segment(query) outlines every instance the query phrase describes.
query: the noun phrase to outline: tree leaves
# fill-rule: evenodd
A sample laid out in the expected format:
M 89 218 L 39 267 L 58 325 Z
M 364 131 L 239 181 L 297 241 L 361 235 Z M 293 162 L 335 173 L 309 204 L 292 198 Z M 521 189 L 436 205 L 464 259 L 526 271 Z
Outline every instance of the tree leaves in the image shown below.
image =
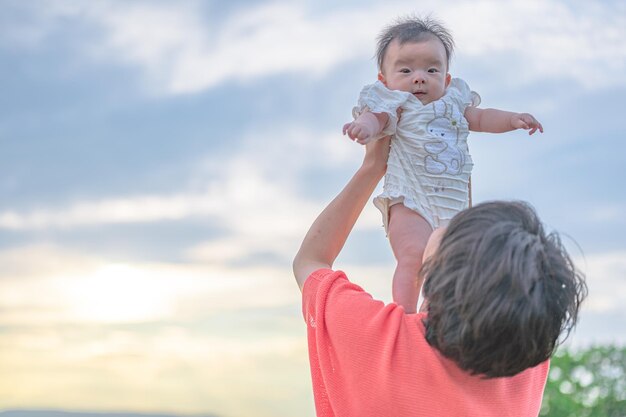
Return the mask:
M 626 347 L 608 346 L 593 346 L 585 349 L 563 349 L 558 351 L 552 359 L 550 372 L 545 391 L 540 415 L 552 417 L 626 417 Z

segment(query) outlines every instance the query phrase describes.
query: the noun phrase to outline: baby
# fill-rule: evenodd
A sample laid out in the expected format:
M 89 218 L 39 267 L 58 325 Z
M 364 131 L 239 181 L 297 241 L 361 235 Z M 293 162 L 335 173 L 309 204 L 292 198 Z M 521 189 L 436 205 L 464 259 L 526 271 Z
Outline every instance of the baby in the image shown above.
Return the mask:
M 469 179 L 473 164 L 468 150 L 467 139 L 469 131 L 500 133 L 520 129 L 529 130 L 529 134 L 544 130 L 542 126 L 531 114 L 479 108 L 480 98 L 463 80 L 451 77 L 448 71 L 454 44 L 451 35 L 441 24 L 431 18 L 406 18 L 386 29 L 379 38 L 377 53 L 379 73 L 377 82 L 367 86 L 361 91 L 357 107 L 353 111 L 355 120 L 344 125 L 343 133 L 362 145 L 391 134 L 391 145 L 383 193 L 374 199 L 374 204 L 383 213 L 383 221 L 397 264 L 393 279 L 392 294 L 394 302 L 404 307 L 406 313 L 415 313 L 422 283 L 419 275 L 425 245 L 434 229 L 446 226 L 451 218 L 469 205 Z

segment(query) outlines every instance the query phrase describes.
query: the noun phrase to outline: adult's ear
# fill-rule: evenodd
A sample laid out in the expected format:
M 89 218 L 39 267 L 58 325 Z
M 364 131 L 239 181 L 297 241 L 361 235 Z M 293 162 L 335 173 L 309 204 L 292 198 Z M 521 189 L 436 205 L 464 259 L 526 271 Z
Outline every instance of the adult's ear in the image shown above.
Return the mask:
M 423 262 L 426 263 L 427 259 L 434 255 L 438 249 L 442 238 L 446 230 L 446 227 L 441 227 L 434 230 L 431 234 L 428 240 L 425 248 L 423 254 Z

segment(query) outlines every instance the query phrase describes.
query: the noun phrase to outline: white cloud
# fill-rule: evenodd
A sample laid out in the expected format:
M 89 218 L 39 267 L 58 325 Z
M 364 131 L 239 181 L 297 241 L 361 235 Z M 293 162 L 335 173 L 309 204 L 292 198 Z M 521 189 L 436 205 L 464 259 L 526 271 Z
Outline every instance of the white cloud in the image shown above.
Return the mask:
M 107 224 L 150 223 L 164 221 L 209 218 L 227 230 L 229 234 L 224 237 L 202 243 L 186 252 L 190 260 L 211 263 L 218 261 L 225 262 L 244 259 L 246 254 L 274 254 L 283 259 L 292 257 L 308 227 L 327 201 L 316 201 L 304 198 L 298 174 L 306 170 L 323 170 L 334 167 L 346 167 L 346 176 L 342 183 L 348 180 L 351 171 L 356 170 L 363 153 L 362 147 L 351 142 L 337 133 L 317 133 L 282 125 L 279 130 L 263 130 L 252 128 L 242 141 L 241 148 L 228 155 L 210 155 L 191 173 L 189 190 L 174 194 L 146 195 L 72 202 L 60 207 L 51 207 L 19 212 L 12 210 L 0 211 L 0 229 L 21 231 L 30 230 L 68 229 Z M 370 207 L 358 224 L 358 228 L 380 229 L 380 214 Z M 328 199 L 338 192 L 338 188 L 327 192 Z M 204 188 L 198 190 L 200 182 Z
M 218 210 L 219 201 L 212 197 L 210 194 L 178 194 L 166 196 L 150 195 L 143 195 L 127 198 L 114 198 L 106 200 L 77 202 L 65 207 L 55 209 L 51 208 L 35 210 L 25 213 L 8 210 L 0 213 L 0 229 L 22 230 L 54 228 L 69 228 L 80 226 L 99 224 L 128 223 L 141 223 L 168 220 L 176 220 L 196 215 L 214 215 Z
M 100 260 L 95 258 L 77 254 L 49 244 L 39 244 L 33 245 L 11 247 L 0 252 L 0 262 L 3 281 L 15 280 L 18 281 L 23 279 L 35 277 L 43 271 L 52 274 L 59 274 L 70 273 L 87 268 L 93 267 L 99 264 Z
M 192 190 L 171 195 L 142 195 L 90 201 L 76 201 L 60 207 L 21 212 L 11 211 L 0 212 L 0 229 L 21 231 L 34 230 L 74 229 L 87 226 L 126 223 L 143 223 L 209 217 L 230 232 L 224 236 L 203 242 L 185 251 L 191 266 L 178 268 L 170 265 L 117 265 L 108 259 L 94 258 L 48 245 L 17 248 L 0 253 L 0 270 L 13 286 L 2 294 L 0 301 L 12 306 L 16 320 L 22 317 L 32 299 L 30 294 L 58 294 L 54 297 L 38 300 L 49 309 L 59 313 L 47 316 L 53 320 L 63 316 L 65 302 L 75 306 L 73 316 L 90 317 L 94 320 L 126 318 L 132 320 L 141 320 L 153 316 L 168 315 L 186 303 L 167 306 L 168 294 L 177 294 L 183 283 L 193 281 L 195 288 L 190 294 L 195 294 L 211 282 L 223 282 L 222 287 L 207 289 L 212 295 L 203 295 L 202 306 L 208 301 L 217 308 L 229 303 L 229 291 L 237 292 L 240 285 L 254 287 L 246 278 L 242 282 L 238 271 L 222 267 L 255 254 L 274 254 L 282 260 L 291 259 L 308 227 L 326 202 L 303 198 L 299 186 L 298 173 L 313 168 L 348 167 L 345 180 L 359 164 L 363 150 L 337 133 L 317 134 L 296 128 L 281 127 L 281 133 L 253 129 L 242 141 L 241 148 L 228 155 L 210 155 L 192 170 L 191 183 L 210 182 L 208 188 L 199 192 Z M 268 282 L 270 276 L 280 276 L 291 287 L 290 269 L 286 264 L 279 270 L 247 270 L 243 274 L 257 284 L 261 275 Z M 379 215 L 370 206 L 369 215 L 358 227 L 380 229 Z M 251 297 L 242 297 L 252 305 L 278 302 L 275 298 L 255 300 L 257 292 L 245 291 Z M 121 304 L 113 318 L 110 313 L 108 298 L 114 298 Z M 44 312 L 27 312 L 31 320 L 38 320 Z M 75 288 L 69 300 L 64 288 Z M 340 189 L 328 191 L 329 200 Z M 39 291 L 33 289 L 46 277 Z M 143 299 L 143 303 L 133 303 L 133 299 Z M 186 292 L 189 287 L 185 286 L 180 290 Z M 105 292 L 112 297 L 101 297 Z M 130 281 L 138 285 L 127 286 Z M 62 291 L 66 296 L 57 296 Z
M 173 94 L 197 92 L 231 80 L 245 80 L 285 72 L 301 71 L 308 74 L 324 73 L 339 63 L 372 52 L 371 34 L 366 28 L 378 18 L 370 12 L 351 11 L 350 16 L 343 14 L 330 14 L 311 19 L 302 3 L 268 2 L 243 9 L 218 21 L 210 23 L 202 19 L 202 11 L 199 2 L 171 3 L 93 1 L 88 3 L 68 0 L 48 5 L 46 9 L 32 13 L 46 13 L 49 19 L 86 19 L 101 31 L 100 45 L 86 44 L 82 52 L 90 58 L 102 62 L 110 60 L 136 66 L 142 70 L 154 91 Z M 41 28 L 33 28 L 31 38 L 44 39 Z M 53 30 L 54 25 L 48 23 L 49 31 Z
M 81 326 L 52 327 L 30 326 L 2 339 L 3 354 L 0 360 L 0 368 L 12 378 L 0 380 L 0 391 L 6 399 L 2 405 L 9 408 L 27 404 L 32 407 L 42 408 L 109 410 L 113 407 L 130 411 L 183 413 L 187 414 L 274 417 L 302 415 L 303 404 L 309 404 L 312 412 L 304 330 L 281 335 L 263 334 L 252 328 L 255 320 L 251 320 L 245 328 L 238 323 L 238 336 L 232 337 L 195 331 L 190 326 L 164 325 L 138 332 L 131 327 Z M 255 338 L 248 337 L 250 329 L 255 333 Z
M 626 298 L 626 251 L 618 251 L 591 255 L 582 259 L 575 260 L 578 266 L 585 273 L 589 290 L 589 295 L 587 300 L 584 305 L 584 309 L 596 312 L 623 311 L 623 303 Z M 621 326 L 616 322 L 615 327 Z
M 231 79 L 249 79 L 278 73 L 299 71 L 316 74 L 326 72 L 338 63 L 367 53 L 371 49 L 365 41 L 368 34 L 347 25 L 333 16 L 325 16 L 318 20 L 310 18 L 302 7 L 295 4 L 281 3 L 271 3 L 240 12 L 226 20 L 215 34 L 215 40 L 212 46 L 204 51 L 192 50 L 180 60 L 171 77 L 169 88 L 171 92 L 189 92 L 210 87 L 217 83 Z
M 231 80 L 246 80 L 284 72 L 300 72 L 305 75 L 322 74 L 349 60 L 362 59 L 365 64 L 373 54 L 376 35 L 383 26 L 395 17 L 416 11 L 414 2 L 400 1 L 350 9 L 337 7 L 314 13 L 308 3 L 264 2 L 235 12 L 211 23 L 203 21 L 200 3 L 102 2 L 78 2 L 69 0 L 45 4 L 45 8 L 34 13 L 47 13 L 48 19 L 85 19 L 101 31 L 101 43 L 95 47 L 91 44 L 85 46 L 83 53 L 102 62 L 109 60 L 138 66 L 154 91 L 173 94 L 198 92 Z M 626 15 L 620 2 L 603 3 L 526 0 L 514 0 L 503 2 L 459 0 L 443 6 L 429 0 L 420 5 L 420 12 L 434 12 L 452 28 L 458 44 L 457 55 L 492 60 L 498 56 L 514 56 L 521 65 L 508 77 L 522 83 L 548 79 L 570 79 L 583 89 L 604 88 L 625 83 L 623 75 L 626 68 Z M 45 39 L 41 32 L 56 26 L 41 18 L 46 23 L 32 28 L 32 35 L 21 37 L 29 41 Z
M 233 261 L 251 253 L 273 253 L 284 259 L 293 256 L 311 223 L 324 206 L 340 189 L 328 190 L 326 199 L 321 202 L 306 198 L 298 174 L 305 170 L 323 171 L 329 168 L 345 167 L 347 172 L 345 179 L 337 179 L 338 184 L 344 183 L 357 168 L 363 153 L 362 147 L 349 141 L 338 132 L 317 134 L 293 127 L 280 127 L 280 131 L 251 132 L 244 138 L 242 147 L 233 158 L 225 161 L 212 156 L 205 160 L 204 169 L 209 173 L 198 177 L 218 175 L 220 187 L 215 197 L 221 198 L 224 204 L 220 216 L 222 225 L 229 228 L 231 235 L 202 243 L 190 249 L 187 254 L 191 260 L 204 262 Z M 356 226 L 357 229 L 381 229 L 380 214 L 370 204 Z M 221 173 L 214 173 L 217 165 Z
M 359 145 L 354 144 L 342 137 L 340 132 L 319 133 L 288 126 L 266 130 L 251 125 L 243 140 L 240 149 L 231 149 L 228 154 L 209 154 L 190 173 L 188 189 L 177 193 L 127 196 L 69 202 L 65 206 L 49 207 L 20 211 L 8 209 L 0 212 L 0 229 L 15 230 L 30 230 L 68 228 L 105 224 L 144 223 L 186 219 L 200 216 L 214 218 L 232 225 L 235 230 L 290 230 L 299 222 L 301 215 L 311 215 L 312 206 L 295 195 L 298 191 L 298 173 L 310 168 L 321 169 L 346 165 L 356 168 L 363 152 Z
M 298 176 L 304 170 L 345 167 L 345 182 L 360 162 L 364 150 L 337 133 L 317 134 L 292 127 L 279 127 L 281 132 L 253 129 L 229 155 L 210 155 L 192 170 L 190 190 L 172 195 L 143 195 L 88 201 L 75 201 L 64 206 L 20 212 L 12 211 L 0 212 L 0 229 L 23 231 L 65 229 L 120 223 L 141 223 L 209 217 L 230 232 L 224 236 L 205 241 L 185 251 L 188 263 L 181 265 L 157 264 L 135 264 L 121 265 L 112 260 L 63 249 L 53 245 L 26 246 L 0 252 L 0 273 L 5 279 L 0 285 L 0 307 L 11 311 L 2 318 L 6 322 L 48 323 L 74 321 L 136 321 L 162 319 L 176 315 L 192 315 L 200 311 L 233 309 L 233 298 L 240 305 L 262 307 L 290 304 L 297 296 L 297 289 L 292 278 L 288 260 L 294 255 L 309 225 L 327 202 L 340 189 L 330 190 L 319 200 L 304 198 Z M 246 267 L 237 262 L 255 254 L 273 254 L 285 263 L 272 268 Z M 382 232 L 379 213 L 370 204 L 356 228 L 373 229 Z M 193 191 L 198 183 L 206 183 L 207 177 L 211 184 L 202 192 Z
M 459 54 L 487 59 L 496 55 L 506 53 L 515 55 L 521 65 L 509 78 L 519 83 L 527 83 L 538 80 L 553 79 L 561 80 L 570 79 L 577 83 L 573 88 L 593 89 L 625 84 L 623 75 L 626 68 L 626 45 L 623 41 L 626 37 L 626 15 L 623 4 L 616 2 L 593 3 L 587 2 L 541 1 L 537 0 L 521 1 L 500 2 L 496 8 L 492 1 L 462 2 L 449 10 L 448 20 L 457 35 Z
M 220 262 L 196 264 L 138 263 L 124 264 L 51 245 L 35 245 L 0 252 L 0 261 L 11 259 L 11 268 L 7 271 L 4 264 L 0 264 L 0 309 L 4 312 L 0 320 L 1 325 L 17 325 L 75 323 L 117 323 L 183 319 L 192 318 L 197 315 L 218 314 L 243 308 L 270 308 L 292 304 L 297 298 L 297 287 L 287 267 L 224 267 Z
M 590 207 L 590 212 L 589 217 L 591 221 L 599 223 L 609 224 L 616 225 L 624 223 L 624 218 L 623 213 L 626 213 L 626 208 L 624 204 L 620 203 L 615 203 L 611 204 L 596 204 Z

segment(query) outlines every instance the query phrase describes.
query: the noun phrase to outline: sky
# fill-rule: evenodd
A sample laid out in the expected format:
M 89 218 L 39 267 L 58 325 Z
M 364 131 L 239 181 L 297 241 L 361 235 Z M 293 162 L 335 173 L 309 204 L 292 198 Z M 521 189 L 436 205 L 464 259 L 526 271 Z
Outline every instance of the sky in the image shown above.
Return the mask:
M 0 375 L 0 410 L 50 408 L 68 410 L 151 412 L 225 417 L 314 416 L 300 294 L 291 273 L 291 261 L 310 223 L 359 166 L 364 150 L 340 134 L 362 87 L 376 79 L 375 40 L 381 29 L 399 16 L 433 14 L 451 29 L 457 46 L 450 71 L 482 95 L 482 106 L 533 113 L 545 127 L 545 133 L 470 134 L 469 144 L 475 165 L 472 177 L 474 202 L 501 199 L 529 200 L 550 230 L 559 231 L 578 268 L 586 274 L 590 291 L 578 327 L 566 342 L 574 348 L 593 344 L 626 343 L 626 189 L 626 118 L 626 4 L 622 1 L 539 0 L 361 1 L 294 0 L 284 1 L 0 0 Z M 377 210 L 369 204 L 335 265 L 377 298 L 389 302 L 394 262 Z

